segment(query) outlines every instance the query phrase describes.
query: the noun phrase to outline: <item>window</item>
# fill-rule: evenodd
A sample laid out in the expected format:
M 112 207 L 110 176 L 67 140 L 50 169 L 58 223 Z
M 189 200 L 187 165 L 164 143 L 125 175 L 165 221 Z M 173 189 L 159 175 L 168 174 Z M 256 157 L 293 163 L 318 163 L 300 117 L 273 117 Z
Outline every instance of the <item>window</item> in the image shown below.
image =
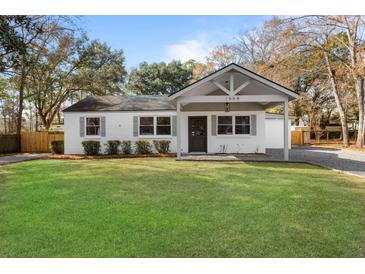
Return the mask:
M 154 135 L 154 117 L 140 117 L 139 130 L 139 134 L 142 135 Z
M 233 133 L 232 116 L 218 116 L 218 134 L 221 135 L 232 135 Z
M 100 117 L 87 117 L 86 120 L 86 135 L 89 136 L 99 136 L 100 134 Z
M 250 117 L 248 116 L 235 116 L 235 134 L 250 134 Z
M 218 135 L 246 135 L 250 134 L 250 116 L 218 116 Z
M 139 117 L 139 135 L 152 135 L 150 136 L 159 135 L 171 135 L 171 117 L 167 116 L 155 117 L 150 116 L 152 117 Z
M 171 133 L 171 124 L 170 117 L 157 117 L 157 124 L 156 131 L 156 135 L 170 135 Z

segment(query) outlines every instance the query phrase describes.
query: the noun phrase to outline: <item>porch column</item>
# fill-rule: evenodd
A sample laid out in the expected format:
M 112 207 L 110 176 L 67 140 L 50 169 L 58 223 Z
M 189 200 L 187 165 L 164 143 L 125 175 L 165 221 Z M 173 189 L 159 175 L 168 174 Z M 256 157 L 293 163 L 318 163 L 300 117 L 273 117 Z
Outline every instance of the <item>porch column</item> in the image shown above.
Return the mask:
M 180 159 L 181 157 L 181 104 L 179 99 L 177 99 L 177 118 L 176 116 L 177 124 L 177 159 Z
M 289 150 L 288 145 L 289 147 L 288 140 L 288 120 L 288 99 L 285 99 L 284 104 L 284 150 L 283 148 L 284 156 L 284 161 L 288 161 L 289 159 Z

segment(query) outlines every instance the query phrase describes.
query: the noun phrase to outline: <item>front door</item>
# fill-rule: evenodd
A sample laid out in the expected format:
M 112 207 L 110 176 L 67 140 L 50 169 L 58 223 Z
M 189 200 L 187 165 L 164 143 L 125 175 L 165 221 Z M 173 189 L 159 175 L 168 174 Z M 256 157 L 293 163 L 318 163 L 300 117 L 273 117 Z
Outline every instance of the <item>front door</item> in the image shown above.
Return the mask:
M 189 136 L 189 152 L 207 152 L 207 118 L 208 117 L 204 116 L 195 117 L 197 116 L 192 116 L 188 118 Z

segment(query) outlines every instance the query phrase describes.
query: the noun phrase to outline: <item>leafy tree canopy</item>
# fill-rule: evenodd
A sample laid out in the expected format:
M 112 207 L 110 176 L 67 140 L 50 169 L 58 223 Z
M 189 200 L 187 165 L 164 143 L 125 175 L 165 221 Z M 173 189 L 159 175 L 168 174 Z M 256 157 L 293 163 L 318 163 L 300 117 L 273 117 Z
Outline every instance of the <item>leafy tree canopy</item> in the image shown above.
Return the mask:
M 19 64 L 19 56 L 24 56 L 36 36 L 43 31 L 43 26 L 41 20 L 42 16 L 25 16 L 21 15 L 15 16 L 10 16 L 0 16 L 0 72 L 4 72 L 9 66 L 15 66 Z
M 137 94 L 148 95 L 161 95 L 170 94 L 181 89 L 187 85 L 188 85 L 192 78 L 193 70 L 195 61 L 191 60 L 184 63 L 174 60 L 169 63 L 162 62 L 149 64 L 145 62 L 141 63 L 138 68 L 134 68 L 130 73 L 127 87 L 129 91 Z

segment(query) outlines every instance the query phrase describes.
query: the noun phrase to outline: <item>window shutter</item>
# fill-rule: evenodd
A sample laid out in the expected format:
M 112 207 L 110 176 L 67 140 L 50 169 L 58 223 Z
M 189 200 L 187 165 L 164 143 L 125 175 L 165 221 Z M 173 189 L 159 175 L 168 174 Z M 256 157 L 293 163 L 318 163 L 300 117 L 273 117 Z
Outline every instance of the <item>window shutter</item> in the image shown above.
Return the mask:
M 250 123 L 251 130 L 251 134 L 252 136 L 256 136 L 257 134 L 257 116 L 255 115 L 251 115 L 251 125 Z
M 80 127 L 80 137 L 84 137 L 85 135 L 85 121 L 84 117 L 80 117 L 79 123 Z
M 177 116 L 175 115 L 176 116 L 172 116 L 172 125 L 171 123 L 172 127 L 172 136 L 177 136 Z
M 138 137 L 138 116 L 133 116 L 133 135 L 134 137 Z
M 217 119 L 216 115 L 212 115 L 211 118 L 212 134 L 212 136 L 216 136 L 217 134 L 217 127 L 216 122 L 217 124 Z
M 102 116 L 100 120 L 101 124 L 101 137 L 105 137 L 106 135 L 106 119 L 104 115 L 103 118 Z

